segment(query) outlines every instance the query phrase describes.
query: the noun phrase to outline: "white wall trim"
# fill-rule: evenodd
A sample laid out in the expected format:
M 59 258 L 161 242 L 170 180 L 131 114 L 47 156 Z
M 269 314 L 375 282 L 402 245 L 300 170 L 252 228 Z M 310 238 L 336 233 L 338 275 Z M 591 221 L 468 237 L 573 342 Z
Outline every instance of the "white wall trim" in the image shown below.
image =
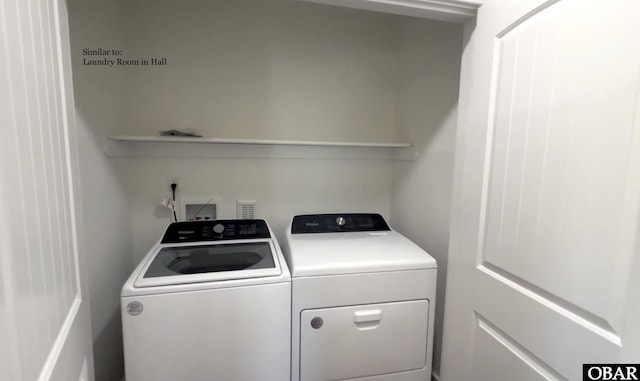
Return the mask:
M 486 0 L 302 0 L 304 1 L 368 10 L 417 17 L 446 21 L 463 23 L 476 17 L 477 10 Z
M 79 311 L 81 303 L 81 299 L 79 293 L 76 296 L 72 305 L 68 312 L 63 324 L 58 334 L 50 352 L 46 360 L 38 378 L 38 381 L 46 381 L 50 380 L 59 358 L 75 321 Z
M 75 123 L 75 118 L 69 118 L 70 110 L 69 99 L 73 99 L 72 89 L 68 88 L 69 82 L 65 80 L 67 76 L 65 71 L 71 67 L 65 65 L 65 54 L 70 51 L 70 46 L 65 46 L 69 42 L 63 40 L 62 28 L 63 24 L 67 26 L 68 20 L 61 21 L 60 16 L 60 11 L 66 12 L 66 6 L 61 10 L 62 7 L 57 0 L 54 3 L 54 23 L 56 32 L 55 41 L 57 48 L 57 53 L 59 89 L 63 135 L 64 137 L 63 144 L 63 156 L 68 174 L 67 179 L 67 186 L 70 203 L 68 207 L 71 229 L 72 246 L 75 270 L 75 278 L 77 290 L 77 299 L 82 299 L 82 289 L 80 269 L 77 224 L 76 218 L 77 214 L 77 200 L 79 200 L 75 193 L 74 179 L 75 170 L 74 165 L 77 165 L 77 155 L 75 155 L 71 146 L 71 133 L 70 128 L 75 129 L 75 125 L 71 126 L 71 123 Z
M 9 375 L 18 379 L 22 378 L 20 366 L 21 360 L 19 350 L 19 343 L 17 327 L 17 322 L 16 301 L 14 288 L 15 280 L 15 273 L 12 258 L 13 248 L 11 242 L 12 238 L 11 234 L 10 219 L 5 216 L 5 207 L 0 202 L 0 228 L 3 232 L 0 236 L 0 289 L 2 293 L 0 297 L 3 301 L 4 327 L 0 326 L 0 330 L 5 330 L 9 342 L 2 343 L 3 349 L 0 349 L 0 354 L 8 359 L 9 368 L 4 370 Z M 6 200 L 2 191 L 2 187 L 0 187 L 0 199 Z M 0 11 L 2 11 L 2 6 L 0 3 Z

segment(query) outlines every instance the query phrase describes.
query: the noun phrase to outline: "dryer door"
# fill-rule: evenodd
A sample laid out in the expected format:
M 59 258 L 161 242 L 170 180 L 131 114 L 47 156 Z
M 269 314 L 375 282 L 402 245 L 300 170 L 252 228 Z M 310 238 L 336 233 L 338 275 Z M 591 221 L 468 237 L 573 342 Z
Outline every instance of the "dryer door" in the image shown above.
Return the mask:
M 340 380 L 421 369 L 426 366 L 427 341 L 429 305 L 428 299 L 412 301 L 305 310 L 301 312 L 300 381 L 317 381 Z

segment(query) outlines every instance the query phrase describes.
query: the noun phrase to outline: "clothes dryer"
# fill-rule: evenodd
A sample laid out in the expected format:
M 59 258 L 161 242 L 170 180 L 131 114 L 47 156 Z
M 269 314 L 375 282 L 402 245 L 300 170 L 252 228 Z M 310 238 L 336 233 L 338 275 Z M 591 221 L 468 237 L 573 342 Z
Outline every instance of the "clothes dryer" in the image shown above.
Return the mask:
M 318 381 L 341 380 L 376 381 L 422 381 L 430 379 L 431 375 L 434 311 L 435 306 L 437 263 L 432 257 L 408 239 L 390 228 L 380 214 L 321 214 L 296 216 L 289 227 L 283 248 L 292 276 L 292 381 Z
M 204 381 L 215 380 L 236 381 L 259 380 L 278 381 L 289 380 L 290 371 L 290 274 L 277 240 L 264 220 L 220 220 L 216 221 L 180 222 L 171 224 L 159 242 L 153 247 L 134 271 L 122 288 L 121 300 L 126 376 L 127 381 Z

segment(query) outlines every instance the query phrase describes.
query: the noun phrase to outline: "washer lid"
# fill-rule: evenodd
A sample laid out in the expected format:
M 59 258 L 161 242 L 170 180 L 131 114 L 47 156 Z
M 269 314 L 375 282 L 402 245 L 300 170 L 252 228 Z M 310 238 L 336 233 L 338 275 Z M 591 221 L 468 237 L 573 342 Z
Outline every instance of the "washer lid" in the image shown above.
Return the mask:
M 287 236 L 289 265 L 292 276 L 297 277 L 376 272 L 438 268 L 434 258 L 401 234 L 391 230 L 392 231 L 295 234 L 288 232 Z
M 148 287 L 192 283 L 273 276 L 281 275 L 281 269 L 277 260 L 274 256 L 275 252 L 271 240 L 251 240 L 242 242 L 222 242 L 218 243 L 163 245 L 150 259 L 148 264 L 144 267 L 135 283 L 135 287 Z

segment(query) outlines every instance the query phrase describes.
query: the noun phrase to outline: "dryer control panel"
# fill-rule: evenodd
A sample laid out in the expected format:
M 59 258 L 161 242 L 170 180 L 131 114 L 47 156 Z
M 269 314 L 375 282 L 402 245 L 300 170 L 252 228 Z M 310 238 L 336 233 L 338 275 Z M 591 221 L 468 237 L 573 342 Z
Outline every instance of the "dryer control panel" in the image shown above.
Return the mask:
M 301 215 L 293 217 L 291 232 L 293 234 L 324 233 L 355 232 L 372 231 L 389 231 L 391 230 L 384 219 L 380 214 L 359 214 L 327 214 L 305 215 Z
M 198 221 L 180 222 L 172 223 L 167 229 L 162 239 L 161 243 L 174 243 L 193 242 L 210 241 L 231 240 L 248 239 L 271 238 L 266 222 L 263 220 L 248 220 L 214 220 Z

